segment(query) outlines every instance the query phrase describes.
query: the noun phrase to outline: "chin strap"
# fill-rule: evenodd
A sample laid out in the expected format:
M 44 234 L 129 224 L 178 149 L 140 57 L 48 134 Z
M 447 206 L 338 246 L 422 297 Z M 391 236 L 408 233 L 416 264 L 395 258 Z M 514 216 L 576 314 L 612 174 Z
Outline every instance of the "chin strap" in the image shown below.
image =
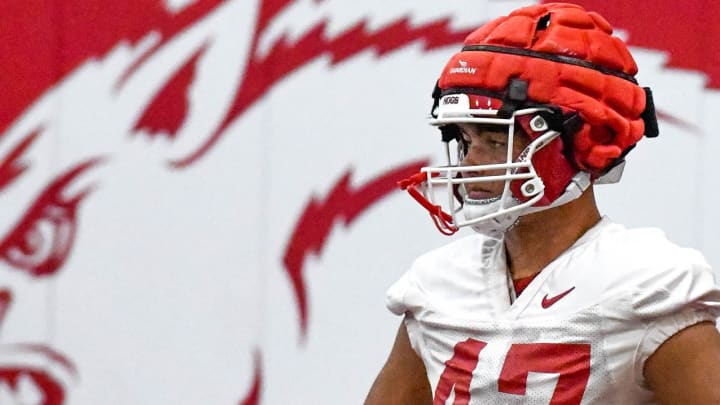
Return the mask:
M 557 199 L 547 206 L 535 207 L 529 207 L 523 214 L 533 213 L 557 207 L 570 202 L 580 197 L 592 183 L 590 173 L 581 171 L 576 174 L 566 188 L 564 193 L 557 198 Z
M 425 183 L 428 178 L 428 174 L 424 172 L 419 172 L 406 179 L 399 181 L 398 185 L 401 189 L 405 190 L 424 208 L 428 211 L 437 229 L 443 234 L 449 236 L 457 232 L 459 228 L 454 225 L 452 216 L 443 210 L 441 206 L 433 204 L 416 188 Z M 438 176 L 438 174 L 433 174 L 432 177 Z

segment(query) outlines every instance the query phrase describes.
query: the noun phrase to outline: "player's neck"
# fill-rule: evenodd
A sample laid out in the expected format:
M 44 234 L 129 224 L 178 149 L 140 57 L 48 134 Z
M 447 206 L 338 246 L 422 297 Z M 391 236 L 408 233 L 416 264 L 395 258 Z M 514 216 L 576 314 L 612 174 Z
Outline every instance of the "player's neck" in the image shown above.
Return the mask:
M 536 274 L 576 242 L 582 235 L 599 221 L 600 217 L 591 187 L 582 196 L 575 200 L 559 207 L 542 211 L 522 217 L 514 227 L 507 231 L 504 237 L 509 271 L 514 279 L 526 277 Z

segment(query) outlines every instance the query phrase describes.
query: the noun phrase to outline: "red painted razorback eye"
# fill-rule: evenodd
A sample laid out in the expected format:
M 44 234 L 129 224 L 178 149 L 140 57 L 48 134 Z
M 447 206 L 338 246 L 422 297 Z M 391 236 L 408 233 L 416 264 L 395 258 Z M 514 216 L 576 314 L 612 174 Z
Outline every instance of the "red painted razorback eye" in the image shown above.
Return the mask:
M 59 176 L 49 185 L 45 189 L 26 212 L 14 228 L 0 244 L 0 258 L 16 269 L 26 272 L 35 277 L 45 276 L 54 274 L 62 265 L 66 259 L 71 249 L 75 238 L 76 226 L 76 215 L 79 204 L 91 190 L 81 191 L 70 197 L 66 196 L 69 184 L 81 174 L 98 163 L 100 159 L 93 159 L 77 165 Z

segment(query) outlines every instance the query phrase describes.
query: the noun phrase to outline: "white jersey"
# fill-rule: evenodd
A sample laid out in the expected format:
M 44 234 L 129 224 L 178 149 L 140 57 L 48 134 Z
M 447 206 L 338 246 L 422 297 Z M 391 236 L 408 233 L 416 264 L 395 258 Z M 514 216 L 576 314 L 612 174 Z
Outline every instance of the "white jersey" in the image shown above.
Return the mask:
M 516 300 L 508 277 L 502 243 L 479 235 L 469 236 L 421 256 L 412 267 L 388 292 L 388 306 L 396 315 L 404 314 L 411 344 L 425 364 L 435 404 L 531 404 L 544 405 L 603 404 L 654 404 L 652 394 L 644 383 L 643 364 L 663 341 L 684 328 L 702 321 L 714 321 L 720 313 L 720 294 L 711 269 L 699 252 L 674 245 L 657 229 L 629 230 L 604 218 L 569 249 L 540 272 Z

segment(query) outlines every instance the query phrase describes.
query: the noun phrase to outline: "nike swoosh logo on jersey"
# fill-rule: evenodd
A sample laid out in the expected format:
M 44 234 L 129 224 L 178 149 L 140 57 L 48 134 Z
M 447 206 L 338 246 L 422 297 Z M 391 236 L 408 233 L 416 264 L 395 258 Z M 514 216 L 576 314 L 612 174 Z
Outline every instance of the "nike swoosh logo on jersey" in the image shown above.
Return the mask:
M 574 285 L 573 287 L 551 298 L 549 298 L 547 294 L 543 297 L 541 304 L 542 308 L 546 309 L 553 305 L 558 301 L 563 298 L 575 289 Z

